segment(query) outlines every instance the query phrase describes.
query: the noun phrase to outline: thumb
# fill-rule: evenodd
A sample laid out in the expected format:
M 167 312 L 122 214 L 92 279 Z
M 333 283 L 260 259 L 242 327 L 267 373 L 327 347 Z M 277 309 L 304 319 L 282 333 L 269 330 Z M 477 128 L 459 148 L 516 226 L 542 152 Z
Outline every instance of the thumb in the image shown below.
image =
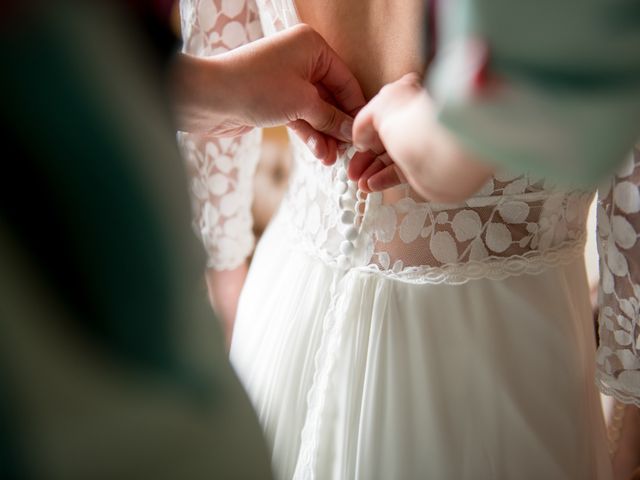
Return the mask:
M 309 108 L 303 112 L 301 119 L 305 121 L 318 131 L 326 134 L 344 142 L 352 143 L 352 137 L 353 119 L 349 115 L 317 96 L 317 100 L 310 103 Z

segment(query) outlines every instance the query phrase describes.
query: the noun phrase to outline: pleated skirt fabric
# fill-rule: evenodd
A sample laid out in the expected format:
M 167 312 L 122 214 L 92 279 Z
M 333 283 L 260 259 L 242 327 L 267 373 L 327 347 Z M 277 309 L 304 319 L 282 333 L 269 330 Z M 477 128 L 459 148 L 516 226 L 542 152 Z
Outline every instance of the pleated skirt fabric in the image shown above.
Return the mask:
M 272 453 L 273 468 L 277 478 L 356 479 L 546 479 L 610 479 L 611 473 L 599 396 L 594 384 L 595 342 L 583 261 L 551 268 L 538 275 L 513 276 L 502 281 L 479 279 L 461 285 L 408 283 L 374 273 L 352 270 L 345 273 L 290 244 L 276 222 L 264 235 L 258 247 L 240 300 L 230 357 L 256 409 Z

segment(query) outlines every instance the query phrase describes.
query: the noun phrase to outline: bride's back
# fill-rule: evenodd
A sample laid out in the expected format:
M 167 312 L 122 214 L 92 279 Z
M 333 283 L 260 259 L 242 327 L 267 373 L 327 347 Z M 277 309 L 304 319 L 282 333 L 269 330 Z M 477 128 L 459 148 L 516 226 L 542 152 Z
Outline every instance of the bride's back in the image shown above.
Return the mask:
M 421 198 L 406 184 L 366 197 L 351 184 L 345 186 L 342 161 L 328 169 L 314 157 L 305 145 L 294 136 L 292 142 L 294 164 L 287 193 L 273 225 L 280 221 L 300 250 L 334 263 L 349 253 L 353 266 L 413 282 L 442 282 L 463 283 L 473 278 L 508 275 L 523 271 L 537 271 L 560 256 L 569 259 L 581 254 L 586 215 L 592 195 L 588 192 L 557 189 L 540 177 L 509 172 L 498 172 L 473 196 L 464 203 L 453 205 L 432 203 Z M 257 39 L 261 33 L 269 36 L 303 21 L 318 30 L 355 73 L 367 97 L 375 95 L 381 87 L 408 72 L 424 70 L 421 43 L 423 34 L 424 0 L 182 0 L 181 9 L 186 53 L 204 56 L 216 55 Z M 238 139 L 184 141 L 195 166 L 202 166 L 203 179 L 193 183 L 196 196 L 208 198 L 207 185 L 212 185 L 212 200 L 199 213 L 206 232 L 219 233 L 218 217 L 235 219 L 224 225 L 250 225 L 248 209 L 239 209 L 240 198 L 250 200 L 250 180 L 259 146 L 256 136 L 250 134 Z M 231 181 L 210 182 L 210 177 L 220 178 L 213 154 L 221 156 L 225 174 L 231 169 Z M 345 243 L 346 233 L 351 237 L 356 231 L 356 244 Z M 227 245 L 238 244 L 235 236 L 229 238 Z M 224 199 L 216 192 L 224 184 Z M 228 155 L 234 155 L 234 164 L 229 163 Z M 252 244 L 247 240 L 238 251 Z
M 504 274 L 501 262 L 530 256 L 533 260 L 512 265 L 513 269 L 538 268 L 561 248 L 568 259 L 580 253 L 587 210 L 592 197 L 589 192 L 557 190 L 542 178 L 510 172 L 498 172 L 474 196 L 463 203 L 454 205 L 437 204 L 423 200 L 406 184 L 366 198 L 366 208 L 356 211 L 362 215 L 358 245 L 353 256 L 353 264 L 410 281 L 464 282 L 472 278 Z M 318 31 L 347 64 L 358 79 L 367 98 L 371 98 L 385 85 L 412 71 L 424 72 L 425 62 L 421 45 L 424 32 L 424 0 L 259 0 L 262 24 L 274 32 L 300 21 L 308 24 Z M 335 259 L 340 256 L 342 236 L 334 187 L 338 171 L 323 167 L 301 146 L 294 143 L 294 157 L 298 160 L 282 210 L 294 212 L 290 217 L 302 245 L 308 243 L 310 251 Z
M 371 99 L 384 84 L 398 79 L 402 75 L 411 71 L 422 71 L 424 62 L 421 47 L 424 0 L 296 0 L 296 7 L 301 21 L 310 25 L 319 32 L 346 62 L 360 82 L 366 97 Z

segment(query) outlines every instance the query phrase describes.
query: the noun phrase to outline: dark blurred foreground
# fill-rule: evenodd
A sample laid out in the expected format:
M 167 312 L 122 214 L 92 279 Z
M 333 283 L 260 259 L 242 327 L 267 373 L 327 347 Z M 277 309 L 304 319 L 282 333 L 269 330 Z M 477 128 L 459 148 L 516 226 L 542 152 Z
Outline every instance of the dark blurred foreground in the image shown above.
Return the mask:
M 0 116 L 3 154 L 0 198 L 0 478 L 268 478 L 268 460 L 252 410 L 228 364 L 220 331 L 206 301 L 202 280 L 203 253 L 190 228 L 185 180 L 163 91 L 163 66 L 176 44 L 165 23 L 172 2 L 12 2 L 0 19 Z

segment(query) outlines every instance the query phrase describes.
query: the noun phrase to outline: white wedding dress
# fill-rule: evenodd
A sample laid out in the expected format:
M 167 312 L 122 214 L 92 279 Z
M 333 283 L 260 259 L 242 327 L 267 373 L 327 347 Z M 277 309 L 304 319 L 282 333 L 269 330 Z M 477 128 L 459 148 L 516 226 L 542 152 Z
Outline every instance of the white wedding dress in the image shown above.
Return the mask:
M 255 407 L 271 450 L 277 479 L 609 479 L 611 475 L 605 434 L 595 377 L 602 389 L 630 402 L 640 399 L 638 348 L 638 309 L 640 296 L 637 231 L 640 209 L 638 152 L 601 192 L 598 210 L 601 257 L 601 348 L 597 356 L 583 256 L 586 214 L 594 192 L 560 190 L 544 179 L 502 172 L 494 176 L 475 196 L 459 206 L 424 202 L 406 186 L 365 197 L 344 181 L 343 158 L 330 168 L 322 165 L 293 136 L 294 168 L 285 200 L 257 247 L 239 305 L 230 357 Z M 180 133 L 179 138 L 191 175 L 197 225 L 214 268 L 231 269 L 242 263 L 253 247 L 250 210 L 253 171 L 259 154 L 260 134 L 256 132 L 235 139 L 218 139 Z M 299 22 L 291 0 L 182 0 L 181 7 L 185 53 L 210 57 Z

